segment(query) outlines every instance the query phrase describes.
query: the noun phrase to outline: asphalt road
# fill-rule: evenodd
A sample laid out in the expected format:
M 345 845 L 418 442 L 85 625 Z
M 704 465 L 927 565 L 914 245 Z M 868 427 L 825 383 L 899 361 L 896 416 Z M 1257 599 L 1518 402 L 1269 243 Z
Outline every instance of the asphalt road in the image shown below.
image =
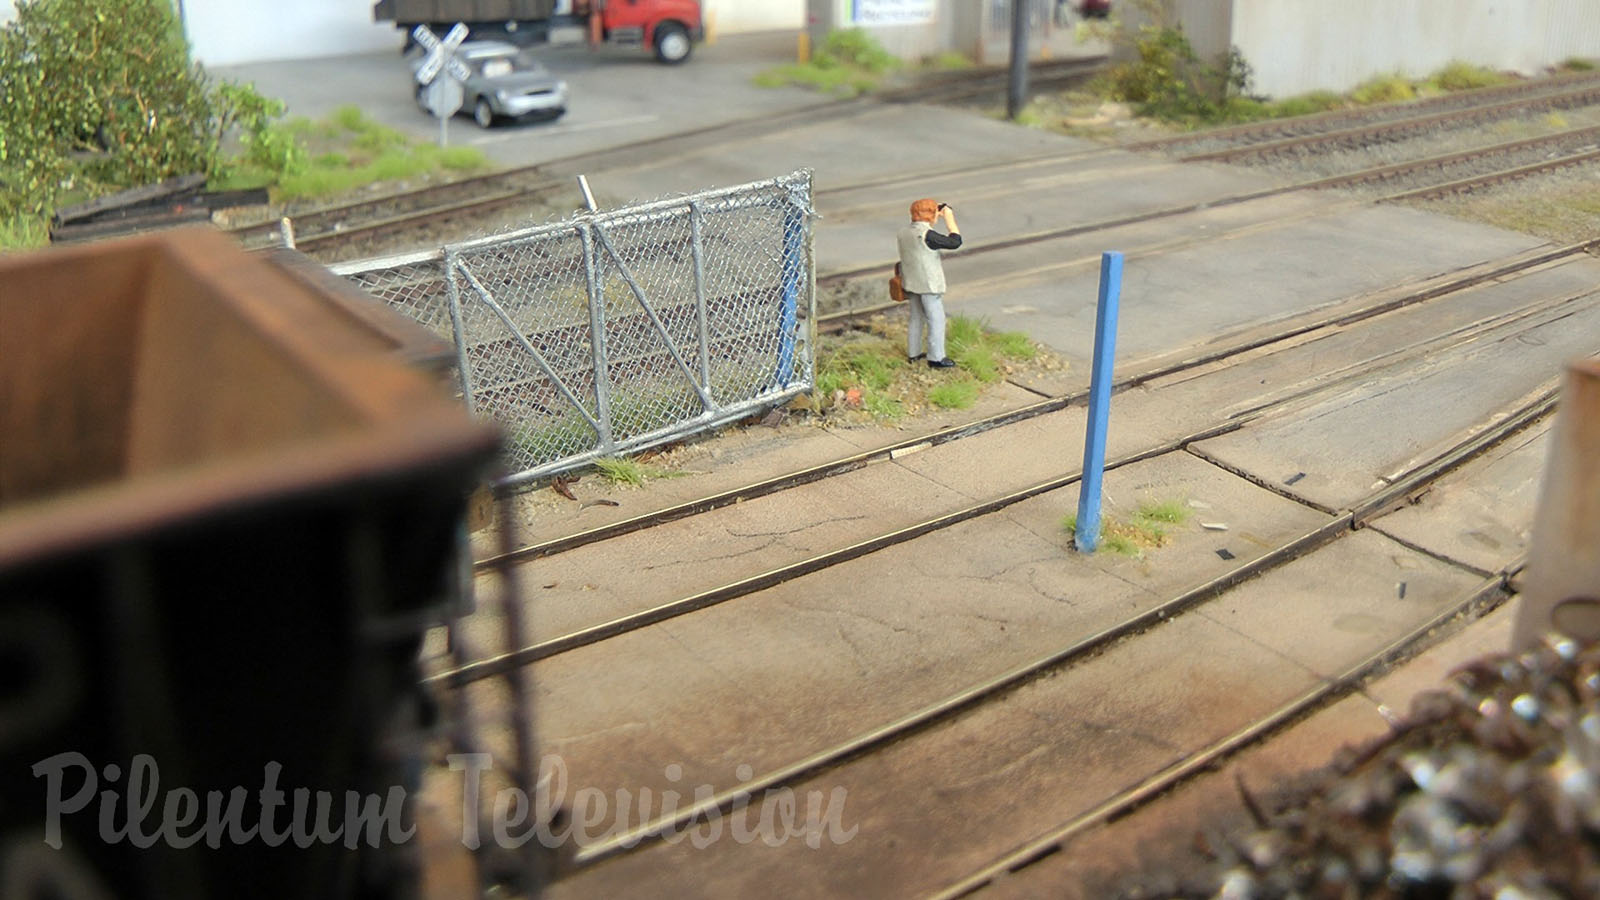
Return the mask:
M 569 83 L 570 98 L 567 116 L 553 122 L 499 125 L 484 131 L 465 114 L 453 118 L 448 132 L 451 145 L 479 146 L 495 163 L 507 166 L 528 165 L 819 102 L 817 94 L 794 88 L 759 88 L 751 80 L 760 70 L 794 59 L 794 37 L 784 32 L 726 37 L 711 46 L 700 45 L 689 61 L 677 66 L 660 65 L 651 54 L 631 48 L 546 47 L 537 51 L 545 65 Z M 284 100 L 290 114 L 320 119 L 342 105 L 355 104 L 372 118 L 422 141 L 438 136 L 436 120 L 415 105 L 410 67 L 400 53 L 398 33 L 395 52 L 217 67 L 210 71 L 223 79 L 253 83 L 264 94 Z

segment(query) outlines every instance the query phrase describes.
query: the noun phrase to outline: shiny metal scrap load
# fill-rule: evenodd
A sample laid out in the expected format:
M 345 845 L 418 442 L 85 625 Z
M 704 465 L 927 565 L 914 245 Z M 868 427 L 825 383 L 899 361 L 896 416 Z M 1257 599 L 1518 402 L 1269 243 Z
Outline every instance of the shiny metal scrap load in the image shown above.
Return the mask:
M 1555 640 L 1519 657 L 1490 657 L 1456 673 L 1448 690 L 1422 695 L 1396 732 L 1362 752 L 1346 754 L 1331 776 L 1300 802 L 1263 818 L 1262 828 L 1211 843 L 1212 863 L 1199 872 L 1151 878 L 1127 896 L 1246 898 L 1427 898 L 1515 900 L 1600 897 L 1600 646 Z

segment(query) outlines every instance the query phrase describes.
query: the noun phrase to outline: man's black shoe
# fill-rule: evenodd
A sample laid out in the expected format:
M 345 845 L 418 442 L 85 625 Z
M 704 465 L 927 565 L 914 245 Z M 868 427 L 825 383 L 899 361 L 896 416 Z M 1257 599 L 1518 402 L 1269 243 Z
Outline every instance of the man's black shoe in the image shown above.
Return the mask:
M 941 369 L 948 368 L 952 368 L 956 366 L 955 361 L 948 358 L 938 360 L 929 360 L 927 364 L 931 368 Z
M 916 356 L 907 356 L 907 362 L 912 363 L 925 358 L 926 354 L 917 354 Z

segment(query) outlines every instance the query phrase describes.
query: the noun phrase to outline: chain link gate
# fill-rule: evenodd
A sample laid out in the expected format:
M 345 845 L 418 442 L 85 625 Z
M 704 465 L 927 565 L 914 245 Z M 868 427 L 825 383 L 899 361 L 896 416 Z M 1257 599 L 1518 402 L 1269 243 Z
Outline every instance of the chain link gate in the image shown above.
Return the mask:
M 506 485 L 538 479 L 602 458 L 643 449 L 731 422 L 811 390 L 814 374 L 815 275 L 812 252 L 811 172 L 801 171 L 785 177 L 598 213 L 447 246 L 440 252 L 344 264 L 333 269 L 403 313 L 455 342 L 458 388 L 470 409 L 499 420 L 508 432 Z

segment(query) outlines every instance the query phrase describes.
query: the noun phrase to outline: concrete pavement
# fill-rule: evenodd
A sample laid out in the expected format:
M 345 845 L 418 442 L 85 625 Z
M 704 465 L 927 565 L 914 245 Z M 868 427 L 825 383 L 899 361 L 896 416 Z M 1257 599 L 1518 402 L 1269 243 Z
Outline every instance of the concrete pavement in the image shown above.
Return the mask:
M 546 67 L 569 83 L 569 113 L 556 122 L 506 125 L 483 131 L 465 115 L 450 122 L 451 144 L 480 147 L 490 159 L 501 166 L 521 166 L 580 155 L 626 143 L 820 102 L 817 94 L 795 88 L 759 88 L 750 83 L 756 72 L 793 59 L 795 36 L 786 32 L 731 36 L 712 46 L 699 46 L 692 60 L 679 66 L 662 66 L 648 53 L 620 48 L 548 47 L 534 50 Z M 252 83 L 265 95 L 285 100 L 289 114 L 317 119 L 348 103 L 358 106 L 366 115 L 419 141 L 437 140 L 438 122 L 416 105 L 409 63 L 399 54 L 400 38 L 397 32 L 395 51 L 329 58 L 215 67 L 207 70 L 220 78 Z

